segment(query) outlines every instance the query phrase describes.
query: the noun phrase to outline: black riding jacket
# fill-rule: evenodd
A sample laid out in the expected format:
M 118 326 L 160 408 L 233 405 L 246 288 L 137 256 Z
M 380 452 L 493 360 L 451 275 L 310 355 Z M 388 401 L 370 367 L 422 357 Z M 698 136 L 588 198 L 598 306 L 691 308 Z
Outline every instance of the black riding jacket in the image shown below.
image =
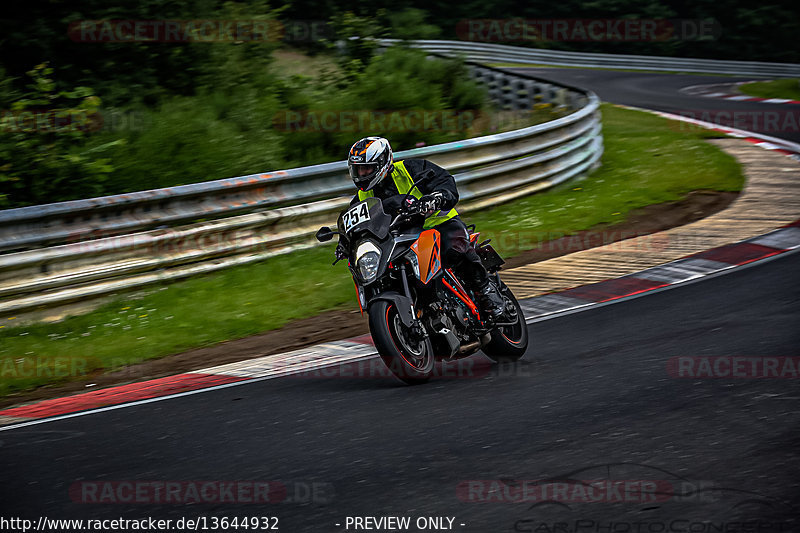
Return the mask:
M 421 175 L 430 170 L 434 172 L 433 176 L 421 182 L 416 188 L 424 195 L 431 194 L 435 192 L 441 193 L 443 200 L 441 211 L 446 213 L 458 203 L 459 196 L 455 180 L 451 174 L 441 167 L 427 160 L 421 159 L 406 159 L 402 162 L 413 180 L 417 180 Z M 388 213 L 394 213 L 400 206 L 400 202 L 404 195 L 400 195 L 391 176 L 391 171 L 380 183 L 373 188 L 374 195 L 383 201 L 384 210 Z M 353 205 L 359 202 L 357 192 L 349 205 Z

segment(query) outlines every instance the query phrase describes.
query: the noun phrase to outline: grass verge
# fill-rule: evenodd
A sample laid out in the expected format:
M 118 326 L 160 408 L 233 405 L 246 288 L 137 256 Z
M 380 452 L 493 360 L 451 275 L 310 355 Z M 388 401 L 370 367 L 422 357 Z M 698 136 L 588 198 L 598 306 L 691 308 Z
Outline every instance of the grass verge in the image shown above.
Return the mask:
M 563 184 L 545 193 L 533 195 L 495 208 L 471 214 L 467 218 L 479 228 L 483 236 L 494 237 L 493 244 L 504 258 L 537 246 L 538 242 L 584 230 L 603 223 L 613 224 L 624 220 L 628 212 L 639 207 L 682 199 L 691 190 L 739 191 L 745 183 L 741 168 L 734 158 L 702 139 L 719 137 L 719 134 L 680 122 L 672 121 L 647 113 L 619 108 L 604 103 L 602 107 L 605 150 L 601 167 L 589 176 Z M 524 239 L 520 237 L 520 230 L 526 230 Z
M 115 368 L 273 329 L 295 319 L 312 316 L 324 310 L 354 305 L 353 286 L 345 267 L 331 268 L 332 245 L 277 257 L 266 261 L 168 285 L 137 299 L 123 298 L 93 312 L 57 323 L 14 327 L 11 319 L 0 325 L 0 396 L 67 379 L 84 379 L 91 370 Z M 681 124 L 645 113 L 602 105 L 605 143 L 603 166 L 587 178 L 564 184 L 556 189 L 466 216 L 467 221 L 476 223 L 484 235 L 527 230 L 546 236 L 580 231 L 601 223 L 622 221 L 630 209 L 680 199 L 692 190 L 740 191 L 744 181 L 741 168 L 732 157 L 702 140 L 716 133 L 688 129 Z M 495 242 L 505 258 L 537 244 L 528 240 L 502 239 Z
M 739 90 L 743 93 L 752 96 L 764 98 L 780 98 L 794 100 L 800 100 L 800 79 L 796 78 L 788 78 L 769 81 L 757 82 L 740 85 Z

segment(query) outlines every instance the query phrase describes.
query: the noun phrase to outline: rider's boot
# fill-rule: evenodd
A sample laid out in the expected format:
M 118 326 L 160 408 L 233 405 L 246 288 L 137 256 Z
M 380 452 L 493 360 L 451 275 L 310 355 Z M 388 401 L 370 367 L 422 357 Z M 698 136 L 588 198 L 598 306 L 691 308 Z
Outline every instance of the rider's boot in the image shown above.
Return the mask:
M 493 283 L 492 283 L 487 279 L 484 285 L 477 290 L 479 303 L 483 312 L 491 316 L 496 320 L 502 316 L 505 310 L 505 300 L 499 293 Z

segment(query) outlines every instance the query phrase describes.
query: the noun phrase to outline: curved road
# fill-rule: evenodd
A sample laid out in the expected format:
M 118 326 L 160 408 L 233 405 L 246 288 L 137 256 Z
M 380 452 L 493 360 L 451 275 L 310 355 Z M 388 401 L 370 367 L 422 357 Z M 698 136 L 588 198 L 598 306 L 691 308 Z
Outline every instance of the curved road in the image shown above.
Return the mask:
M 160 518 L 173 520 L 206 517 L 206 523 L 174 530 L 213 528 L 212 518 L 275 516 L 281 531 L 419 531 L 416 520 L 435 516 L 454 531 L 608 532 L 613 531 L 800 531 L 800 380 L 788 365 L 800 355 L 800 253 L 793 253 L 701 282 L 529 325 L 533 341 L 526 357 L 516 365 L 492 366 L 483 356 L 422 387 L 404 387 L 372 365 L 342 367 L 338 376 L 285 377 L 0 432 L 0 517 L 109 519 Z M 724 81 L 721 77 L 679 76 L 570 69 L 523 69 L 538 75 L 591 88 L 607 101 L 674 112 L 722 109 L 762 112 L 795 107 L 691 97 L 677 92 L 683 86 Z M 676 357 L 699 365 L 705 356 L 780 361 L 786 379 L 674 377 Z M 352 527 L 346 517 L 395 516 L 411 519 L 407 529 Z M 800 142 L 797 131 L 765 131 L 770 135 Z M 20 531 L 11 523 L 0 523 L 1 530 Z
M 740 129 L 751 131 L 800 143 L 800 104 L 768 104 L 757 102 L 744 102 L 690 95 L 679 92 L 683 88 L 688 86 L 749 81 L 753 77 L 732 77 L 693 75 L 653 74 L 585 69 L 555 68 L 514 68 L 509 71 L 532 75 L 589 89 L 596 92 L 602 101 L 663 111 Z
M 347 516 L 455 517 L 454 531 L 559 531 L 610 531 L 596 528 L 668 527 L 679 532 L 706 522 L 731 524 L 756 518 L 766 524 L 760 531 L 799 531 L 800 503 L 800 379 L 674 379 L 668 371 L 671 358 L 708 356 L 799 357 L 800 252 L 701 282 L 528 326 L 534 343 L 522 363 L 493 368 L 479 355 L 469 377 L 437 379 L 422 387 L 406 387 L 386 377 L 353 377 L 354 370 L 343 377 L 281 378 L 8 431 L 0 433 L 2 516 L 111 519 L 119 518 L 277 515 L 281 531 L 345 531 Z M 119 502 L 132 492 L 117 491 L 110 482 L 210 481 L 277 481 L 287 488 L 289 501 L 255 505 L 223 503 L 185 505 Z M 559 503 L 511 502 L 521 492 L 493 490 L 488 480 L 547 480 L 573 479 L 568 497 L 558 497 Z M 575 481 L 609 480 L 634 483 L 623 498 L 607 485 L 605 502 L 574 495 Z M 656 492 L 640 490 L 642 481 L 660 487 Z

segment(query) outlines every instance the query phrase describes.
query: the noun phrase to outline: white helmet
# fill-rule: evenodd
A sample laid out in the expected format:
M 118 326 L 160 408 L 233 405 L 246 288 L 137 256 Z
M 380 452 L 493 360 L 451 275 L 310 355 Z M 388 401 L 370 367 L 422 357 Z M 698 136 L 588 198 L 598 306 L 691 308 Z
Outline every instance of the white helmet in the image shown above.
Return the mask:
M 350 175 L 357 187 L 364 192 L 370 190 L 383 180 L 386 175 L 391 171 L 393 164 L 393 156 L 389 142 L 383 137 L 367 137 L 358 141 L 351 147 L 348 158 L 348 167 Z

